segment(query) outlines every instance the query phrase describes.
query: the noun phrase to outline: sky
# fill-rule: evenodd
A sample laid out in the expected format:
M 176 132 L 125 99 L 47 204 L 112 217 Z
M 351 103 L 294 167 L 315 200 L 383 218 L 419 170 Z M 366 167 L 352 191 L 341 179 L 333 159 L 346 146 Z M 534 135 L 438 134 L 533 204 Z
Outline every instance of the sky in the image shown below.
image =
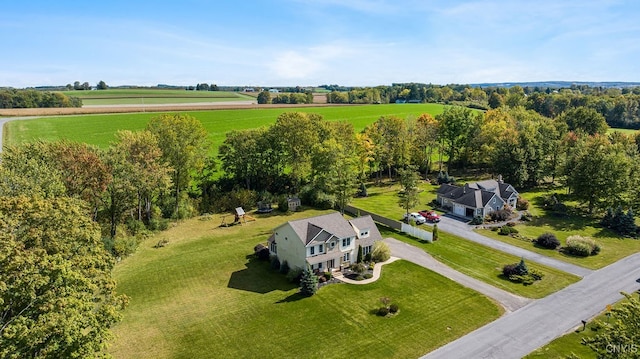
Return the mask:
M 551 81 L 640 81 L 640 1 L 542 0 L 467 1 L 445 0 L 252 0 L 110 1 L 29 0 L 4 2 L 0 14 L 0 85 L 19 88 L 49 85 L 64 85 L 78 81 L 94 85 L 103 80 L 110 86 L 131 85 L 153 86 L 158 84 L 187 85 L 210 83 L 226 86 L 315 86 L 326 84 L 349 86 L 372 86 L 406 82 L 442 84 L 459 83 Z

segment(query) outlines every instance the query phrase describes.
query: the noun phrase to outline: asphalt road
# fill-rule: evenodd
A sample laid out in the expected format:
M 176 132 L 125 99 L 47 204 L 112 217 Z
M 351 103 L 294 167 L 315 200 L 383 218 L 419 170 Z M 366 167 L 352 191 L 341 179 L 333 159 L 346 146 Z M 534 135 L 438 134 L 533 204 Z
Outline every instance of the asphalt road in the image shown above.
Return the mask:
M 591 319 L 604 310 L 607 304 L 612 304 L 622 298 L 621 292 L 632 293 L 640 288 L 640 252 L 587 275 L 579 282 L 542 299 L 537 300 L 516 311 L 512 312 L 481 328 L 422 357 L 430 359 L 445 358 L 497 358 L 501 359 L 520 358 L 560 336 L 581 326 L 581 321 Z

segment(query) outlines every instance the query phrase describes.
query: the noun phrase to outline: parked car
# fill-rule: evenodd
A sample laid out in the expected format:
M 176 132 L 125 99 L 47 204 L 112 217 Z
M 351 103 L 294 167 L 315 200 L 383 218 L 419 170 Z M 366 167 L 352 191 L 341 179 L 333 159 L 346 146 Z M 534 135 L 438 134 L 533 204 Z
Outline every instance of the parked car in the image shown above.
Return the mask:
M 440 217 L 435 211 L 431 210 L 426 210 L 418 212 L 421 215 L 428 221 L 433 222 L 438 222 L 440 221 Z
M 426 218 L 419 214 L 420 213 L 413 212 L 408 214 L 404 213 L 403 220 L 406 222 L 412 221 L 419 225 L 419 224 L 423 224 L 426 223 Z

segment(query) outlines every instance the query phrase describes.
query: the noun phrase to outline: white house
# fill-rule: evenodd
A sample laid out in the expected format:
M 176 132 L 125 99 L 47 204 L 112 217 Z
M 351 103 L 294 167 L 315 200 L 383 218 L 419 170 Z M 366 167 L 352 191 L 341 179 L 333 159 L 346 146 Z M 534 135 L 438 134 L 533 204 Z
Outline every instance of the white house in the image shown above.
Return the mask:
M 347 221 L 340 213 L 334 212 L 329 214 L 287 222 L 274 229 L 274 233 L 268 240 L 270 253 L 276 256 L 281 263 L 287 262 L 289 267 L 304 269 L 308 263 L 314 270 L 329 271 L 345 267 L 356 261 L 359 245 L 363 250 L 363 255 L 370 253 L 375 242 L 382 239 L 381 235 L 371 217 L 367 215 Z

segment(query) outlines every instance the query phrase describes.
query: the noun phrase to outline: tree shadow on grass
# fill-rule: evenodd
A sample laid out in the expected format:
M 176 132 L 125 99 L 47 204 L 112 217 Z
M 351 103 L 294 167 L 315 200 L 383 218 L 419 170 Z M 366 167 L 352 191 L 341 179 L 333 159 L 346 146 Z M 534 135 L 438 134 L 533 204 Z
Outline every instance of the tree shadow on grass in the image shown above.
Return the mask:
M 271 292 L 275 290 L 286 291 L 296 288 L 296 285 L 291 283 L 281 274 L 270 269 L 268 262 L 259 260 L 252 255 L 248 255 L 247 258 L 246 268 L 232 273 L 229 280 L 227 287 L 230 288 L 253 292 L 263 294 Z
M 279 304 L 293 302 L 298 301 L 302 299 L 307 298 L 299 292 L 297 292 L 293 294 L 276 302 L 276 304 Z

